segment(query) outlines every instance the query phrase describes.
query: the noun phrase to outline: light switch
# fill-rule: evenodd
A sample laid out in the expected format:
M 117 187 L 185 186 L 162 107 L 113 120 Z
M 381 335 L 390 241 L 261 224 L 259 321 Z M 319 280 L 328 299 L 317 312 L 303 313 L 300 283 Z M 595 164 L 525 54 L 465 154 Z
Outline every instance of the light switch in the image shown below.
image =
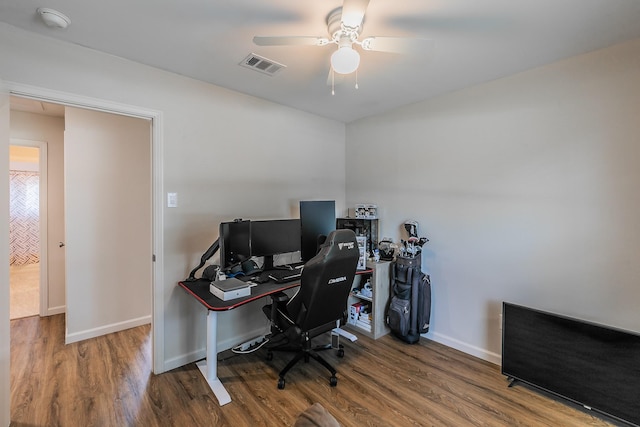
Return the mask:
M 177 206 L 178 202 L 177 201 L 177 193 L 167 193 L 167 207 L 172 208 L 178 207 Z

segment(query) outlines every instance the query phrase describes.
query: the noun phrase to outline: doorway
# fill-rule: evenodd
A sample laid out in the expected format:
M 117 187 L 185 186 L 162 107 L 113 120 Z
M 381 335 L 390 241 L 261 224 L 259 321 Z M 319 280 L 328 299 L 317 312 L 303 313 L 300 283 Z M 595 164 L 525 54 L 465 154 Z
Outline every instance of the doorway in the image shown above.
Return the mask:
M 9 242 L 10 246 L 9 266 L 10 274 L 10 320 L 42 314 L 41 294 L 46 295 L 46 280 L 41 280 L 42 275 L 46 275 L 46 268 L 42 268 L 43 263 L 42 248 L 46 246 L 46 221 L 43 225 L 42 217 L 46 218 L 46 185 L 41 183 L 46 177 L 46 165 L 44 177 L 41 170 L 41 159 L 40 146 L 45 143 L 13 140 L 10 146 L 10 204 Z
M 60 207 L 49 213 L 55 215 L 58 210 L 61 217 L 66 217 L 67 213 L 74 211 L 73 207 L 83 208 L 87 205 L 94 206 L 111 194 L 116 194 L 118 199 L 110 205 L 117 208 L 105 216 L 106 208 L 81 217 L 83 223 L 86 218 L 95 218 L 102 215 L 106 222 L 123 211 L 122 207 L 135 205 L 126 199 L 130 194 L 129 184 L 118 183 L 118 189 L 90 186 L 88 197 L 82 197 L 77 191 L 77 183 L 84 184 L 90 177 L 81 171 L 80 176 L 70 180 L 62 176 L 72 171 L 78 175 L 78 167 L 85 167 L 79 159 L 78 148 L 85 150 L 87 146 L 86 142 L 103 136 L 108 129 L 102 128 L 91 133 L 91 126 L 86 126 L 88 117 L 94 123 L 109 123 L 111 129 L 122 131 L 122 126 L 113 125 L 114 121 L 123 120 L 133 123 L 142 122 L 146 123 L 146 153 L 132 152 L 130 146 L 127 153 L 114 155 L 115 145 L 122 145 L 123 134 L 118 134 L 112 146 L 102 145 L 94 151 L 98 159 L 94 166 L 102 164 L 107 158 L 120 163 L 106 168 L 111 171 L 119 170 L 119 175 L 126 175 L 127 171 L 140 170 L 140 165 L 136 163 L 128 165 L 131 159 L 135 159 L 139 162 L 148 162 L 146 196 L 142 197 L 137 193 L 133 195 L 134 201 L 144 198 L 147 204 L 148 220 L 144 221 L 143 227 L 149 230 L 144 237 L 148 248 L 146 255 L 133 257 L 137 265 L 144 265 L 149 272 L 144 281 L 145 295 L 137 300 L 136 307 L 145 305 L 148 311 L 142 314 L 134 307 L 123 313 L 122 302 L 132 300 L 125 297 L 118 298 L 118 307 L 105 311 L 106 304 L 113 293 L 113 282 L 97 287 L 94 293 L 106 292 L 108 296 L 96 298 L 94 294 L 91 299 L 85 295 L 88 282 L 84 275 L 80 275 L 82 282 L 77 292 L 65 289 L 65 284 L 69 283 L 69 272 L 65 270 L 62 279 L 62 291 L 49 287 L 49 299 L 54 300 L 57 292 L 63 299 L 58 305 L 54 305 L 48 314 L 66 313 L 70 324 L 78 325 L 75 330 L 68 330 L 67 341 L 71 342 L 93 337 L 146 323 L 153 323 L 153 344 L 158 343 L 157 336 L 161 336 L 162 322 L 161 316 L 156 316 L 157 309 L 161 308 L 152 298 L 162 296 L 155 293 L 156 281 L 161 271 L 157 262 L 161 255 L 161 251 L 155 249 L 161 229 L 158 222 L 157 212 L 160 198 L 157 198 L 159 162 L 158 145 L 158 130 L 160 123 L 159 113 L 151 112 L 128 106 L 114 104 L 85 98 L 79 99 L 72 95 L 51 92 L 38 88 L 27 88 L 20 86 L 19 90 L 10 86 L 9 90 L 12 97 L 12 113 L 16 100 L 34 102 L 46 110 L 55 105 L 63 110 L 58 119 L 62 121 L 59 146 L 53 143 L 57 148 L 49 153 L 49 176 L 57 171 L 64 186 L 72 180 L 75 186 L 72 193 L 67 194 L 66 189 L 61 188 Z M 101 223 L 87 233 L 78 232 L 82 225 L 75 214 L 71 226 L 65 227 L 63 223 L 56 226 L 50 221 L 49 234 L 49 258 L 63 252 L 65 260 L 72 255 L 70 242 L 65 241 L 67 237 L 73 237 L 76 257 L 80 247 L 77 236 L 89 234 L 99 240 L 92 246 L 101 249 L 114 233 L 98 237 L 96 231 L 102 232 L 105 226 Z M 94 274 L 102 280 L 120 277 L 118 284 L 122 289 L 130 275 L 130 269 L 123 274 L 118 274 L 118 269 L 122 269 L 124 262 L 113 262 L 109 258 L 96 259 L 96 268 L 84 272 Z M 74 297 L 80 301 L 75 302 L 75 316 L 69 319 L 70 305 Z M 91 313 L 85 313 L 90 306 L 89 301 L 103 304 Z M 119 223 L 119 228 L 128 227 L 127 221 L 132 217 L 128 215 Z M 109 262 L 113 268 L 108 269 L 107 273 L 98 270 Z M 62 144 L 70 143 L 74 140 L 82 140 L 62 150 Z M 118 313 L 125 317 L 125 321 L 113 317 L 111 313 Z M 153 361 L 163 361 L 158 356 L 158 352 L 154 351 Z M 154 371 L 162 371 L 162 364 L 154 365 Z M 13 127 L 18 114 L 12 114 L 11 122 Z M 69 163 L 65 157 L 76 150 Z M 59 198 L 55 193 L 50 199 L 50 203 Z M 49 280 L 51 284 L 56 280 L 50 273 Z M 49 270 L 53 269 L 55 262 L 50 262 Z M 79 268 L 75 268 L 70 272 L 78 274 Z M 86 269 L 86 263 L 82 262 L 80 268 Z M 90 252 L 82 250 L 81 257 Z M 154 318 L 161 317 L 158 325 Z M 83 123 L 77 122 L 82 115 Z M 130 246 L 125 244 L 119 251 Z M 61 234 L 52 237 L 58 230 Z M 136 182 L 135 187 L 140 187 L 140 183 Z M 49 191 L 57 191 L 50 186 Z M 70 206 L 62 206 L 70 201 Z M 140 228 L 140 220 L 135 224 Z M 88 173 L 97 170 L 93 167 Z M 89 198 L 97 199 L 90 203 Z M 65 247 L 60 250 L 59 243 Z M 84 317 L 78 320 L 78 314 Z M 67 171 L 67 166 L 74 167 Z M 12 136 L 16 136 L 12 128 Z M 100 319 L 91 324 L 94 319 Z M 159 348 L 154 344 L 154 350 Z M 88 154 L 83 151 L 82 156 Z
M 163 223 L 162 219 L 163 199 L 163 176 L 162 172 L 163 156 L 162 132 L 163 124 L 162 112 L 141 107 L 61 92 L 40 87 L 8 83 L 7 88 L 9 93 L 13 96 L 66 106 L 71 106 L 91 110 L 112 113 L 149 120 L 151 125 L 151 168 L 152 186 L 151 193 L 152 215 L 152 243 L 153 261 L 151 265 L 152 270 L 151 299 L 152 308 L 151 312 L 152 334 L 152 360 L 154 373 L 158 374 L 165 371 L 164 350 L 164 309 L 163 266 L 164 254 L 162 242 L 163 238 Z
M 14 281 L 18 275 L 33 284 L 36 274 L 39 274 L 39 295 L 38 314 L 42 316 L 65 313 L 64 268 L 64 257 L 57 245 L 59 241 L 63 240 L 64 232 L 63 206 L 64 198 L 62 190 L 64 175 L 62 158 L 64 134 L 64 107 L 57 105 L 11 96 L 10 104 L 9 176 L 17 169 L 36 176 L 24 178 L 32 180 L 28 188 L 32 193 L 28 196 L 33 199 L 39 198 L 37 206 L 32 200 L 29 211 L 39 219 L 32 222 L 25 233 L 30 231 L 29 242 L 40 242 L 37 261 L 38 272 L 32 271 L 36 267 L 29 260 L 24 268 L 10 268 Z M 14 311 L 12 318 L 23 317 L 15 314 L 15 307 L 10 304 L 10 310 Z M 24 259 L 19 262 L 12 260 L 11 264 L 25 265 Z M 33 252 L 37 251 L 35 243 L 31 243 Z M 32 303 L 33 299 L 29 297 L 28 301 Z M 29 245 L 23 241 L 22 246 Z
M 50 248 L 38 257 L 38 221 L 37 194 L 34 208 L 29 210 L 30 222 L 12 234 L 16 250 L 33 248 L 30 253 L 12 257 L 12 265 L 29 265 L 28 269 L 50 260 L 49 266 L 60 274 L 49 274 L 51 285 L 43 294 L 43 315 L 66 313 L 66 341 L 74 342 L 151 322 L 152 215 L 151 208 L 151 147 L 150 120 L 102 111 L 68 106 L 11 96 L 11 135 L 31 138 L 40 137 L 49 141 L 51 156 L 39 165 L 49 165 L 51 215 L 41 215 L 40 219 L 50 219 L 50 236 L 43 226 L 42 241 L 45 249 L 48 239 Z M 27 170 L 10 172 L 22 182 L 30 179 L 29 189 L 38 191 L 37 161 L 32 161 L 30 167 L 13 167 Z M 40 176 L 47 177 L 46 169 Z M 21 221 L 11 220 L 19 226 Z M 16 273 L 25 273 L 24 268 Z

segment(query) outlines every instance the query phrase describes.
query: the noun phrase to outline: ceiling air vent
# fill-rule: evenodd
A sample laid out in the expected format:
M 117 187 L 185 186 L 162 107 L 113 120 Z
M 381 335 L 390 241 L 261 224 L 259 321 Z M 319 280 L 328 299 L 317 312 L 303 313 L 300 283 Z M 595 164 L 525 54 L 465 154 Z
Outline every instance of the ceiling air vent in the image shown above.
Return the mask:
M 287 66 L 278 63 L 274 61 L 260 56 L 253 53 L 251 53 L 238 65 L 240 65 L 271 76 Z

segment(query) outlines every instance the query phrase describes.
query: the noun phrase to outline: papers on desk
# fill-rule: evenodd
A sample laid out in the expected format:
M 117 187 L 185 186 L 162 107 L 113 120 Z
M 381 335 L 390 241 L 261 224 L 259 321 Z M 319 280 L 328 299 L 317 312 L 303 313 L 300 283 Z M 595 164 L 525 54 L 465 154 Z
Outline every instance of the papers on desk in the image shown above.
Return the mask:
M 235 278 L 229 278 L 229 279 L 218 281 L 212 281 L 210 285 L 210 292 L 219 299 L 226 301 L 251 295 L 251 288 L 250 284 Z

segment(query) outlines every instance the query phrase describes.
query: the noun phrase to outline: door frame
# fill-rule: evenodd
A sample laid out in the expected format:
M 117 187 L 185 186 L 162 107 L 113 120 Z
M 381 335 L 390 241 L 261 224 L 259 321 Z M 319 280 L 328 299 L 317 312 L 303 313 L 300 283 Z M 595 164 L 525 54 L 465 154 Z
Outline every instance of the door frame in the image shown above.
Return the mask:
M 40 272 L 39 297 L 39 317 L 50 315 L 49 311 L 48 290 L 48 183 L 48 166 L 47 142 L 15 138 L 10 138 L 10 145 L 39 148 L 39 163 L 38 167 L 39 175 L 39 268 Z
M 7 81 L 5 85 L 11 95 L 75 107 L 151 120 L 152 180 L 152 251 L 153 255 L 152 266 L 152 359 L 153 373 L 158 374 L 164 372 L 164 329 L 163 268 L 163 196 L 163 115 L 161 111 L 90 97 Z

